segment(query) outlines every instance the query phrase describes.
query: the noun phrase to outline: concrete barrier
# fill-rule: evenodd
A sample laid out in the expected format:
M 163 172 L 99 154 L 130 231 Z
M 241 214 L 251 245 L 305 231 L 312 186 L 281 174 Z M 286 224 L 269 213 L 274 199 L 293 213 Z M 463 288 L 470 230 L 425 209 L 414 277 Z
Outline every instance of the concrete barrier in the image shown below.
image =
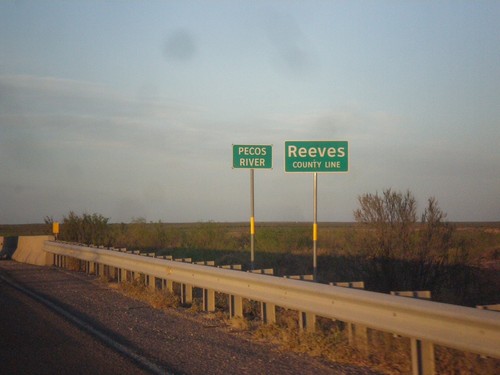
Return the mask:
M 34 265 L 47 266 L 53 265 L 54 257 L 52 254 L 48 253 L 43 250 L 44 242 L 49 240 L 53 240 L 55 236 L 49 235 L 45 235 L 41 236 L 19 236 L 16 249 L 12 255 L 12 259 L 18 262 L 26 263 Z

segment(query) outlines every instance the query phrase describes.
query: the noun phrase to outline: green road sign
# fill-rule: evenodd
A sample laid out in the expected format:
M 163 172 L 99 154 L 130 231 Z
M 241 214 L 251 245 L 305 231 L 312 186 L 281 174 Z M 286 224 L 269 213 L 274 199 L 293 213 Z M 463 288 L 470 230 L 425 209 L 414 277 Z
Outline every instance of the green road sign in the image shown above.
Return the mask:
M 272 145 L 233 145 L 233 168 L 262 169 L 268 169 L 272 168 Z
M 285 141 L 285 172 L 348 172 L 348 141 Z

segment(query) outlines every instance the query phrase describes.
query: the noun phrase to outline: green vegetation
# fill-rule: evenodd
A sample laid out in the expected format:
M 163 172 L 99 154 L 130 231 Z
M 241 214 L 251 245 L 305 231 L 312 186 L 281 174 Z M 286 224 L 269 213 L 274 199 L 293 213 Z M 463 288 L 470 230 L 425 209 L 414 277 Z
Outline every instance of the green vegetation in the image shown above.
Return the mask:
M 435 199 L 429 199 L 421 217 L 417 220 L 417 203 L 410 192 L 400 193 L 389 189 L 379 194 L 366 194 L 359 197 L 359 208 L 353 212 L 358 223 L 319 223 L 318 276 L 321 282 L 355 281 L 364 280 L 366 289 L 381 292 L 393 290 L 431 290 L 433 300 L 470 306 L 498 303 L 500 299 L 498 287 L 500 283 L 499 261 L 500 247 L 500 223 L 466 223 L 452 224 L 446 221 L 446 215 L 439 207 Z M 108 224 L 109 219 L 99 214 L 76 214 L 72 211 L 62 219 L 60 239 L 89 244 L 120 247 L 182 258 L 189 257 L 194 261 L 213 260 L 218 264 L 242 264 L 245 269 L 250 268 L 250 247 L 249 224 L 205 222 L 181 224 L 150 222 L 143 218 L 134 218 L 131 223 Z M 255 246 L 255 268 L 273 268 L 276 275 L 308 274 L 312 273 L 312 225 L 308 223 L 258 223 L 256 227 Z M 50 234 L 52 217 L 46 216 L 44 224 L 22 225 L 0 225 L 0 235 L 16 235 Z
M 110 245 L 111 241 L 108 224 L 109 218 L 106 218 L 99 214 L 87 214 L 77 215 L 71 210 L 68 215 L 64 217 L 61 228 L 60 239 L 62 240 L 88 244 Z

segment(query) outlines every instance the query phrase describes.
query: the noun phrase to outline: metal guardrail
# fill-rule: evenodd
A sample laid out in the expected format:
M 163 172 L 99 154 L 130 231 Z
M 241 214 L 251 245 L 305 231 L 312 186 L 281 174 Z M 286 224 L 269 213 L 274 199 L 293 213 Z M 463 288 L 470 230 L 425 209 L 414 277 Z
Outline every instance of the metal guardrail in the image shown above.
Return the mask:
M 256 273 L 240 272 L 232 270 L 141 256 L 115 251 L 67 244 L 46 240 L 43 250 L 56 255 L 65 256 L 140 273 L 150 276 L 196 287 L 211 290 L 320 316 L 366 326 L 370 328 L 469 352 L 500 358 L 500 314 L 497 312 L 422 300 L 406 298 L 361 290 L 275 277 Z

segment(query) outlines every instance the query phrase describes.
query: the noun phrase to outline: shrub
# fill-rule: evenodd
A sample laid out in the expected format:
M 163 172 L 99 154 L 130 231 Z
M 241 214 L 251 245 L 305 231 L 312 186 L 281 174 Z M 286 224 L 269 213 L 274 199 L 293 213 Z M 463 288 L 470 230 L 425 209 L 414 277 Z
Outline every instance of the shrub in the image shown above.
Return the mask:
M 101 215 L 96 213 L 92 214 L 84 214 L 80 216 L 71 211 L 70 210 L 68 216 L 64 216 L 61 228 L 61 239 L 75 242 L 98 245 L 108 245 L 111 240 L 108 225 L 109 218 L 106 218 Z
M 461 273 L 470 271 L 470 267 L 466 267 L 468 259 L 466 248 L 453 242 L 455 227 L 446 221 L 446 214 L 440 209 L 436 198 L 429 198 L 419 223 L 417 222 L 416 201 L 411 192 L 402 193 L 387 189 L 381 194 L 366 194 L 359 197 L 360 208 L 354 211 L 354 216 L 357 222 L 367 226 L 362 243 L 363 250 L 361 253 L 365 277 L 376 290 L 387 292 L 391 290 L 435 290 L 444 287 L 444 283 L 458 278 L 467 279 L 466 275 Z

